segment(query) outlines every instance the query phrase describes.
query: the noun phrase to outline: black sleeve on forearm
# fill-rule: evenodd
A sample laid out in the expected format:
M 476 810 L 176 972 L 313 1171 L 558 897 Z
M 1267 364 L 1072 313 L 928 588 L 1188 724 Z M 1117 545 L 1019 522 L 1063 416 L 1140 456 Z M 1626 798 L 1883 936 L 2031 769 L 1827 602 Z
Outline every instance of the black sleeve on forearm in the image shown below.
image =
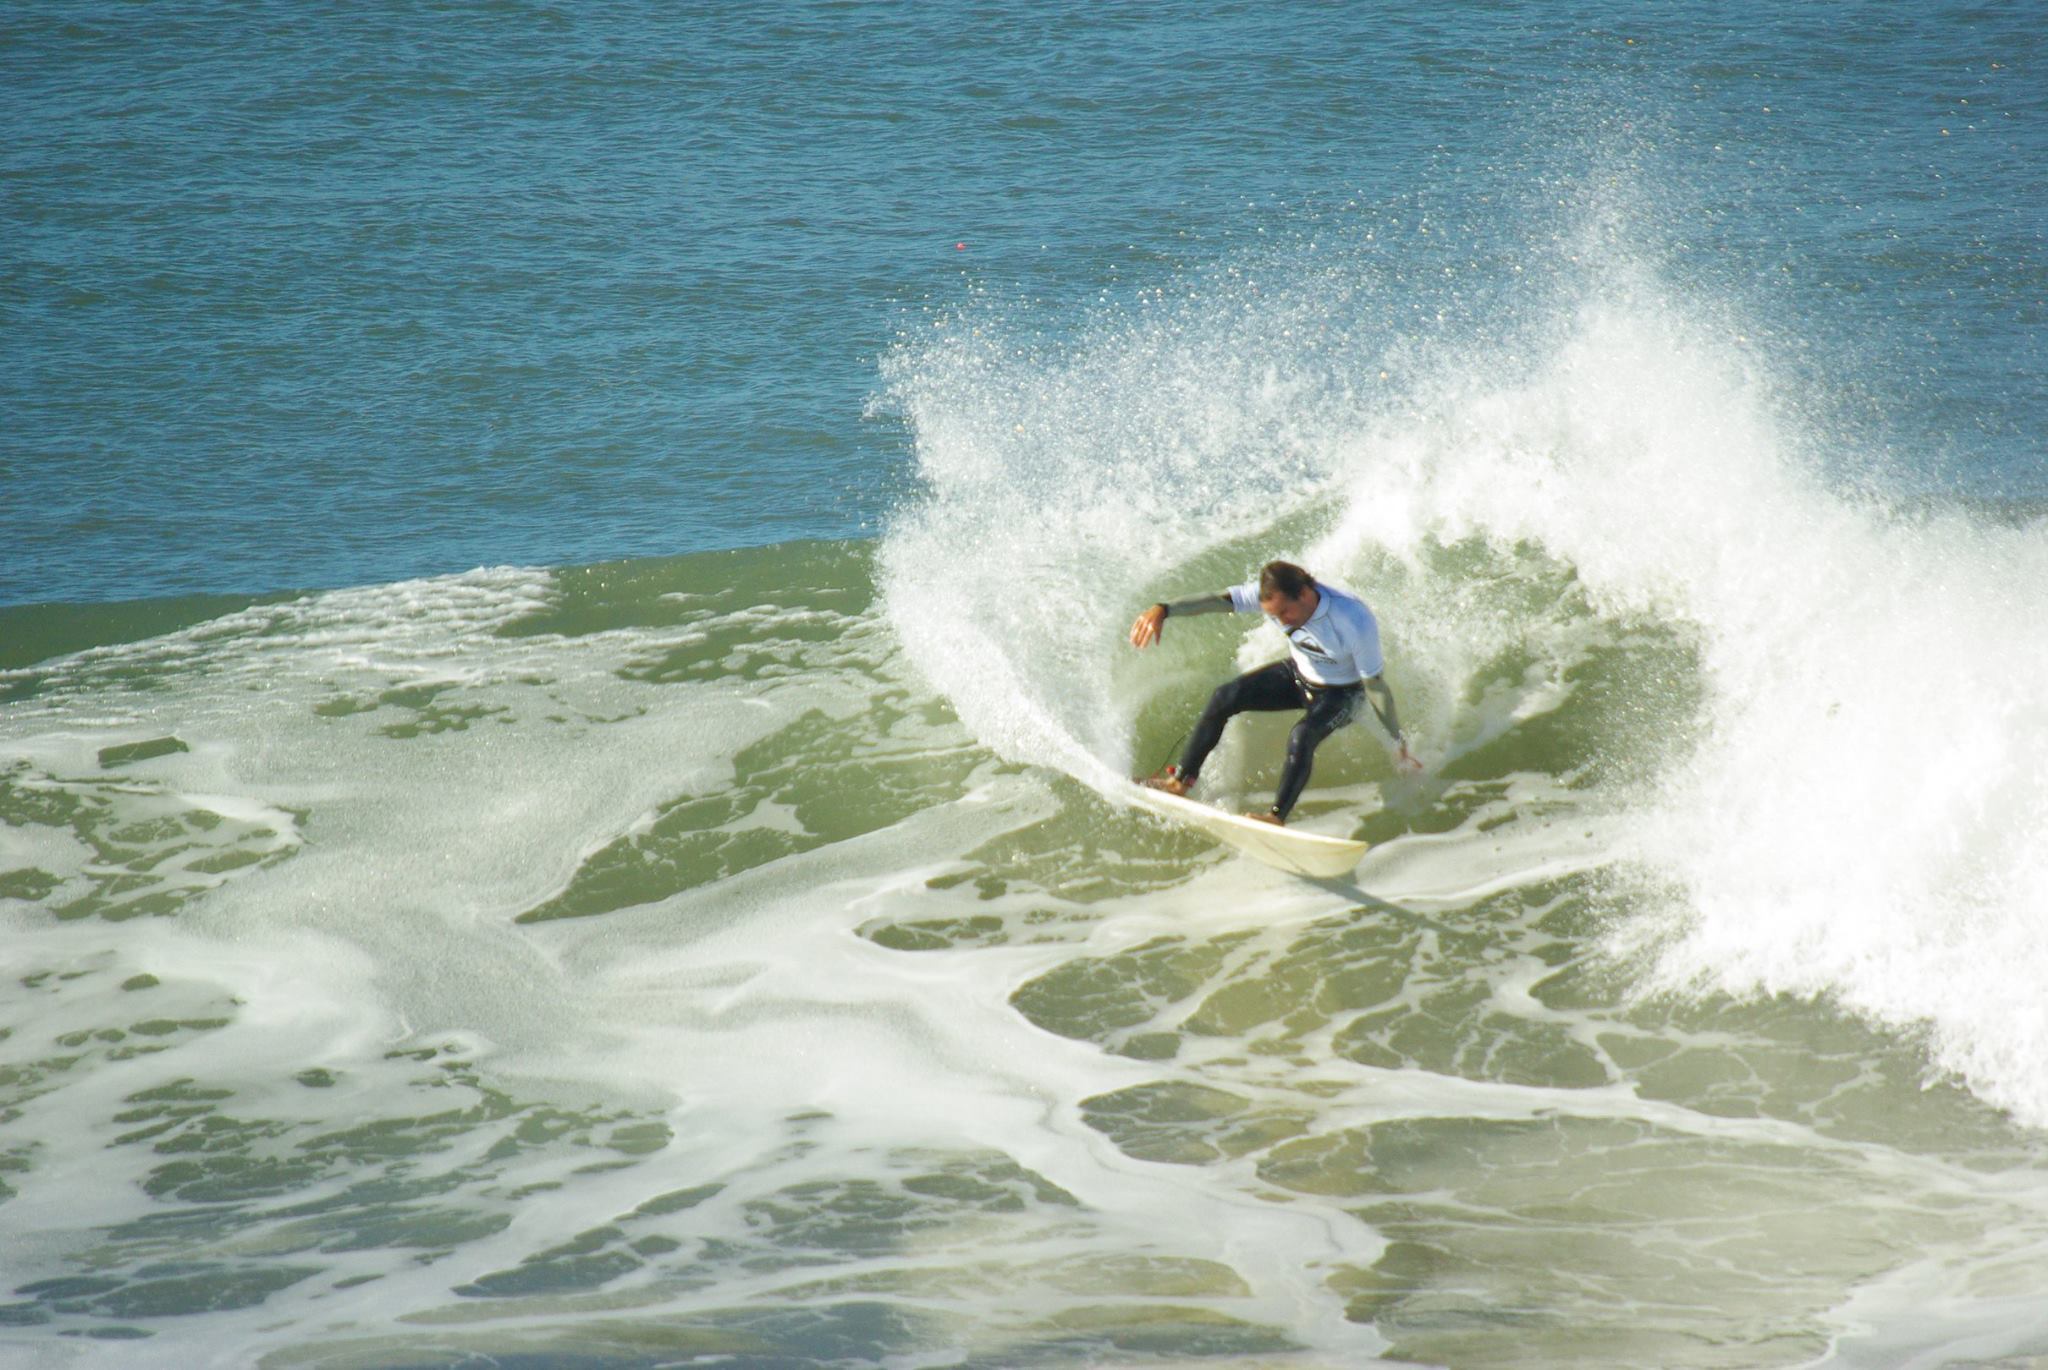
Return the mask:
M 1179 615 L 1195 615 L 1233 611 L 1234 604 L 1228 591 L 1218 595 L 1209 595 L 1171 602 L 1162 602 L 1168 617 Z

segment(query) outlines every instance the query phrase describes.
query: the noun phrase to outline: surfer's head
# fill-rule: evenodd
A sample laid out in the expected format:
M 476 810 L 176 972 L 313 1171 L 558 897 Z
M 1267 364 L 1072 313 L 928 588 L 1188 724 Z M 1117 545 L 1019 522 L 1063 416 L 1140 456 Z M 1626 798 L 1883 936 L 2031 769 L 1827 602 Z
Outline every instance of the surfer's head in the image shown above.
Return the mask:
M 1261 610 L 1290 630 L 1300 627 L 1313 613 L 1319 600 L 1313 578 L 1304 568 L 1292 563 L 1276 560 L 1267 564 L 1262 570 L 1259 585 Z

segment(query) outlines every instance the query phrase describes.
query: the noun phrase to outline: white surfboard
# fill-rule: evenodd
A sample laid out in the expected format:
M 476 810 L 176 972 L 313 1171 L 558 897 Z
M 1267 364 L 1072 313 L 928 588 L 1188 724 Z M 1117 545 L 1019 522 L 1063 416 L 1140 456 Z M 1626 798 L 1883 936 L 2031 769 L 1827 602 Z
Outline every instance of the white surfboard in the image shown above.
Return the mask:
M 1369 843 L 1269 824 L 1163 791 L 1134 785 L 1136 803 L 1192 826 L 1272 867 L 1295 874 L 1320 879 L 1336 879 L 1350 874 L 1369 847 Z

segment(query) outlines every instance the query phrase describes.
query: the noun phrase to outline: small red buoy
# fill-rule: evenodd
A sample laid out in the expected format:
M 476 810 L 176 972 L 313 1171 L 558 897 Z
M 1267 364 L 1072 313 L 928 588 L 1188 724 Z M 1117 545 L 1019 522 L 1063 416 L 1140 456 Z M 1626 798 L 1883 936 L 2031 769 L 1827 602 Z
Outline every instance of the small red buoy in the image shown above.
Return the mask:
M 964 242 L 956 242 L 955 247 L 956 250 L 965 250 L 968 245 Z

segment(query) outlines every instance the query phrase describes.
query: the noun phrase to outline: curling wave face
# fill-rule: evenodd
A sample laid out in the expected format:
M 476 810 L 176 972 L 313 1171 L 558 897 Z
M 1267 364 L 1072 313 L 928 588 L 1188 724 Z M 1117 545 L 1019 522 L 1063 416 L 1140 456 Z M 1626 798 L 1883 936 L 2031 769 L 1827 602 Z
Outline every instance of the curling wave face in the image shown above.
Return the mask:
M 1391 314 L 1387 285 L 1285 262 L 1197 286 L 1179 306 L 1113 317 L 1052 364 L 990 317 L 950 319 L 894 359 L 895 396 L 915 428 L 927 495 L 883 545 L 883 579 L 907 652 L 986 745 L 1113 792 L 1115 778 L 1154 761 L 1215 675 L 1278 656 L 1277 637 L 1180 624 L 1162 662 L 1133 663 L 1115 641 L 1134 606 L 1243 579 L 1267 556 L 1286 555 L 1363 592 L 1381 614 L 1402 706 L 1452 778 L 1475 748 L 1527 743 L 1538 715 L 1598 720 L 1540 765 L 1612 816 L 1615 857 L 1642 885 L 1609 942 L 1658 988 L 1826 996 L 1895 1029 L 1928 1028 L 1935 1066 L 2031 1122 L 2048 1122 L 2048 1076 L 2037 1065 L 2048 1018 L 2026 971 L 2047 949 L 2048 872 L 2033 840 L 2048 812 L 2048 721 L 2035 698 L 2048 653 L 2036 588 L 2048 566 L 2048 520 L 1901 503 L 1855 473 L 1872 469 L 1769 382 L 1764 360 L 1724 321 L 1695 322 L 1625 255 L 1581 295 L 1541 294 L 1543 310 L 1416 344 L 1368 322 Z M 1356 739 L 1332 771 L 1343 782 L 1386 776 L 1369 739 Z M 1271 782 L 1257 749 L 1237 749 L 1240 778 Z M 1219 636 L 1242 644 L 1233 663 L 1217 657 Z

